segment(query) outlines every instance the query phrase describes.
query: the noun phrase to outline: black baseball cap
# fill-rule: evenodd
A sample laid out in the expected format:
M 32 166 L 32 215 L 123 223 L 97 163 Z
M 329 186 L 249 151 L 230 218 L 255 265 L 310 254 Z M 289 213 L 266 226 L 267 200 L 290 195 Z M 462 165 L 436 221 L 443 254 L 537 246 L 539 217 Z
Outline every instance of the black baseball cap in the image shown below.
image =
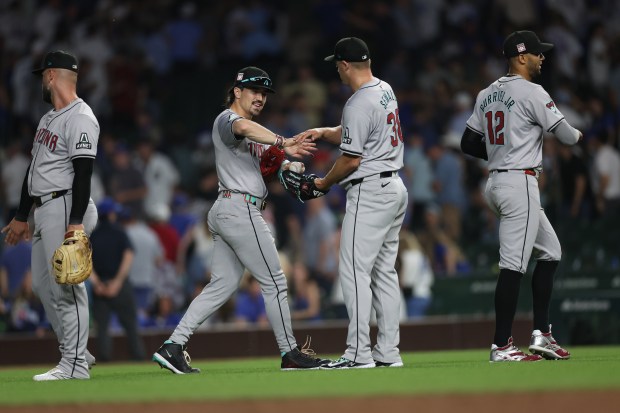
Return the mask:
M 364 41 L 355 37 L 348 37 L 340 40 L 336 43 L 334 50 L 334 54 L 329 56 L 324 59 L 326 61 L 342 61 L 342 60 L 350 62 L 363 62 L 370 59 L 369 49 Z
M 505 40 L 503 46 L 503 53 L 506 58 L 508 58 L 523 54 L 529 53 L 537 55 L 549 51 L 555 46 L 550 43 L 542 43 L 536 34 L 531 31 L 517 31 L 510 34 Z
M 267 73 L 263 70 L 257 67 L 250 66 L 239 70 L 236 77 L 234 85 L 235 87 L 256 89 L 263 89 L 270 93 L 275 93 L 272 81 Z
M 70 70 L 77 73 L 78 71 L 78 62 L 77 58 L 73 55 L 65 51 L 58 50 L 51 52 L 47 53 L 42 62 L 42 67 L 38 69 L 32 71 L 32 73 L 37 75 L 41 75 L 44 70 L 51 68 L 60 68 Z

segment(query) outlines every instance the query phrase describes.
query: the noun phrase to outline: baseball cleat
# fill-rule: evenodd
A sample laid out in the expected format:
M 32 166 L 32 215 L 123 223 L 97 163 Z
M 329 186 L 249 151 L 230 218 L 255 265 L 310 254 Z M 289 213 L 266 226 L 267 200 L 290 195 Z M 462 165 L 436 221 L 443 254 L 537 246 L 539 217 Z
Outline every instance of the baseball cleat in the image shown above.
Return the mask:
M 541 356 L 535 354 L 529 355 L 523 352 L 517 347 L 513 343 L 513 339 L 514 338 L 510 337 L 507 345 L 502 347 L 498 347 L 497 345 L 493 344 L 491 348 L 490 358 L 490 362 L 533 362 L 542 360 Z
M 200 373 L 200 369 L 190 367 L 191 359 L 186 350 L 186 346 L 166 341 L 153 355 L 152 361 L 157 362 L 161 368 L 165 368 L 176 374 Z
M 397 362 L 384 362 L 376 361 L 375 359 L 375 363 L 376 367 L 395 367 L 393 368 L 399 367 L 403 367 L 404 365 L 405 364 L 401 361 Z
M 88 367 L 89 370 L 93 368 L 96 364 L 96 358 L 87 350 L 86 349 L 85 357 Z
M 342 357 L 326 365 L 320 367 L 321 369 L 325 369 L 329 370 L 334 369 L 353 369 L 372 368 L 376 367 L 376 363 L 374 361 L 369 363 L 361 363 L 350 360 L 344 357 Z
M 324 363 L 328 363 L 329 361 L 314 357 L 314 353 L 311 354 L 304 352 L 297 347 L 282 356 L 281 367 L 281 371 L 302 370 L 316 370 Z
M 33 381 L 51 381 L 62 380 L 73 379 L 69 375 L 65 373 L 57 367 L 54 368 L 45 373 L 40 374 L 33 376 Z
M 549 360 L 565 360 L 570 358 L 570 353 L 558 345 L 551 333 L 551 326 L 550 324 L 548 333 L 543 333 L 539 330 L 534 330 L 531 337 L 529 349 L 531 353 L 539 355 Z

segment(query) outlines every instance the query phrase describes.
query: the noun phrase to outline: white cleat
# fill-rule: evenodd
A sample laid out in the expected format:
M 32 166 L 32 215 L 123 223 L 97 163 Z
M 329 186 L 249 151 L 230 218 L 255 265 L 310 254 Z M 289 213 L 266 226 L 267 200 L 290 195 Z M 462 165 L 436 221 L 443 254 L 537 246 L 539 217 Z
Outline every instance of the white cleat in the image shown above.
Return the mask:
M 57 367 L 56 367 L 45 373 L 33 376 L 33 381 L 49 381 L 62 380 L 71 379 L 71 377 L 62 371 Z

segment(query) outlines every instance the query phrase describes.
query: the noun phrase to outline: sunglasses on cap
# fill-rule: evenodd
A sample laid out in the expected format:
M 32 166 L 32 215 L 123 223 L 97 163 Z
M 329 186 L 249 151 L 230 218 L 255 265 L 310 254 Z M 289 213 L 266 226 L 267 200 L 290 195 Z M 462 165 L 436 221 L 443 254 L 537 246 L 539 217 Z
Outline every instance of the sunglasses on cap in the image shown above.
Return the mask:
M 254 77 L 250 77 L 237 82 L 239 84 L 250 83 L 250 82 L 255 84 L 262 83 L 262 85 L 267 86 L 265 87 L 270 87 L 272 86 L 272 82 L 270 78 L 269 77 L 261 76 L 256 76 Z

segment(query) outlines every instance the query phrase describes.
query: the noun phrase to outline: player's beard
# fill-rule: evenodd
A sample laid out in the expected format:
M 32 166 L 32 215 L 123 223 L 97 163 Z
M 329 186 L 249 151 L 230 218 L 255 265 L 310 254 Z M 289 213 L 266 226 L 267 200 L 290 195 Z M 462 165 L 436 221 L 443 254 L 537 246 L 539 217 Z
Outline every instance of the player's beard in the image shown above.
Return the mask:
M 45 86 L 46 85 L 42 85 L 42 98 L 44 102 L 49 103 L 51 104 L 52 102 L 51 93 L 51 89 L 50 88 Z
M 528 66 L 528 70 L 529 74 L 532 79 L 539 77 L 541 74 L 541 66 L 540 62 L 531 62 Z

